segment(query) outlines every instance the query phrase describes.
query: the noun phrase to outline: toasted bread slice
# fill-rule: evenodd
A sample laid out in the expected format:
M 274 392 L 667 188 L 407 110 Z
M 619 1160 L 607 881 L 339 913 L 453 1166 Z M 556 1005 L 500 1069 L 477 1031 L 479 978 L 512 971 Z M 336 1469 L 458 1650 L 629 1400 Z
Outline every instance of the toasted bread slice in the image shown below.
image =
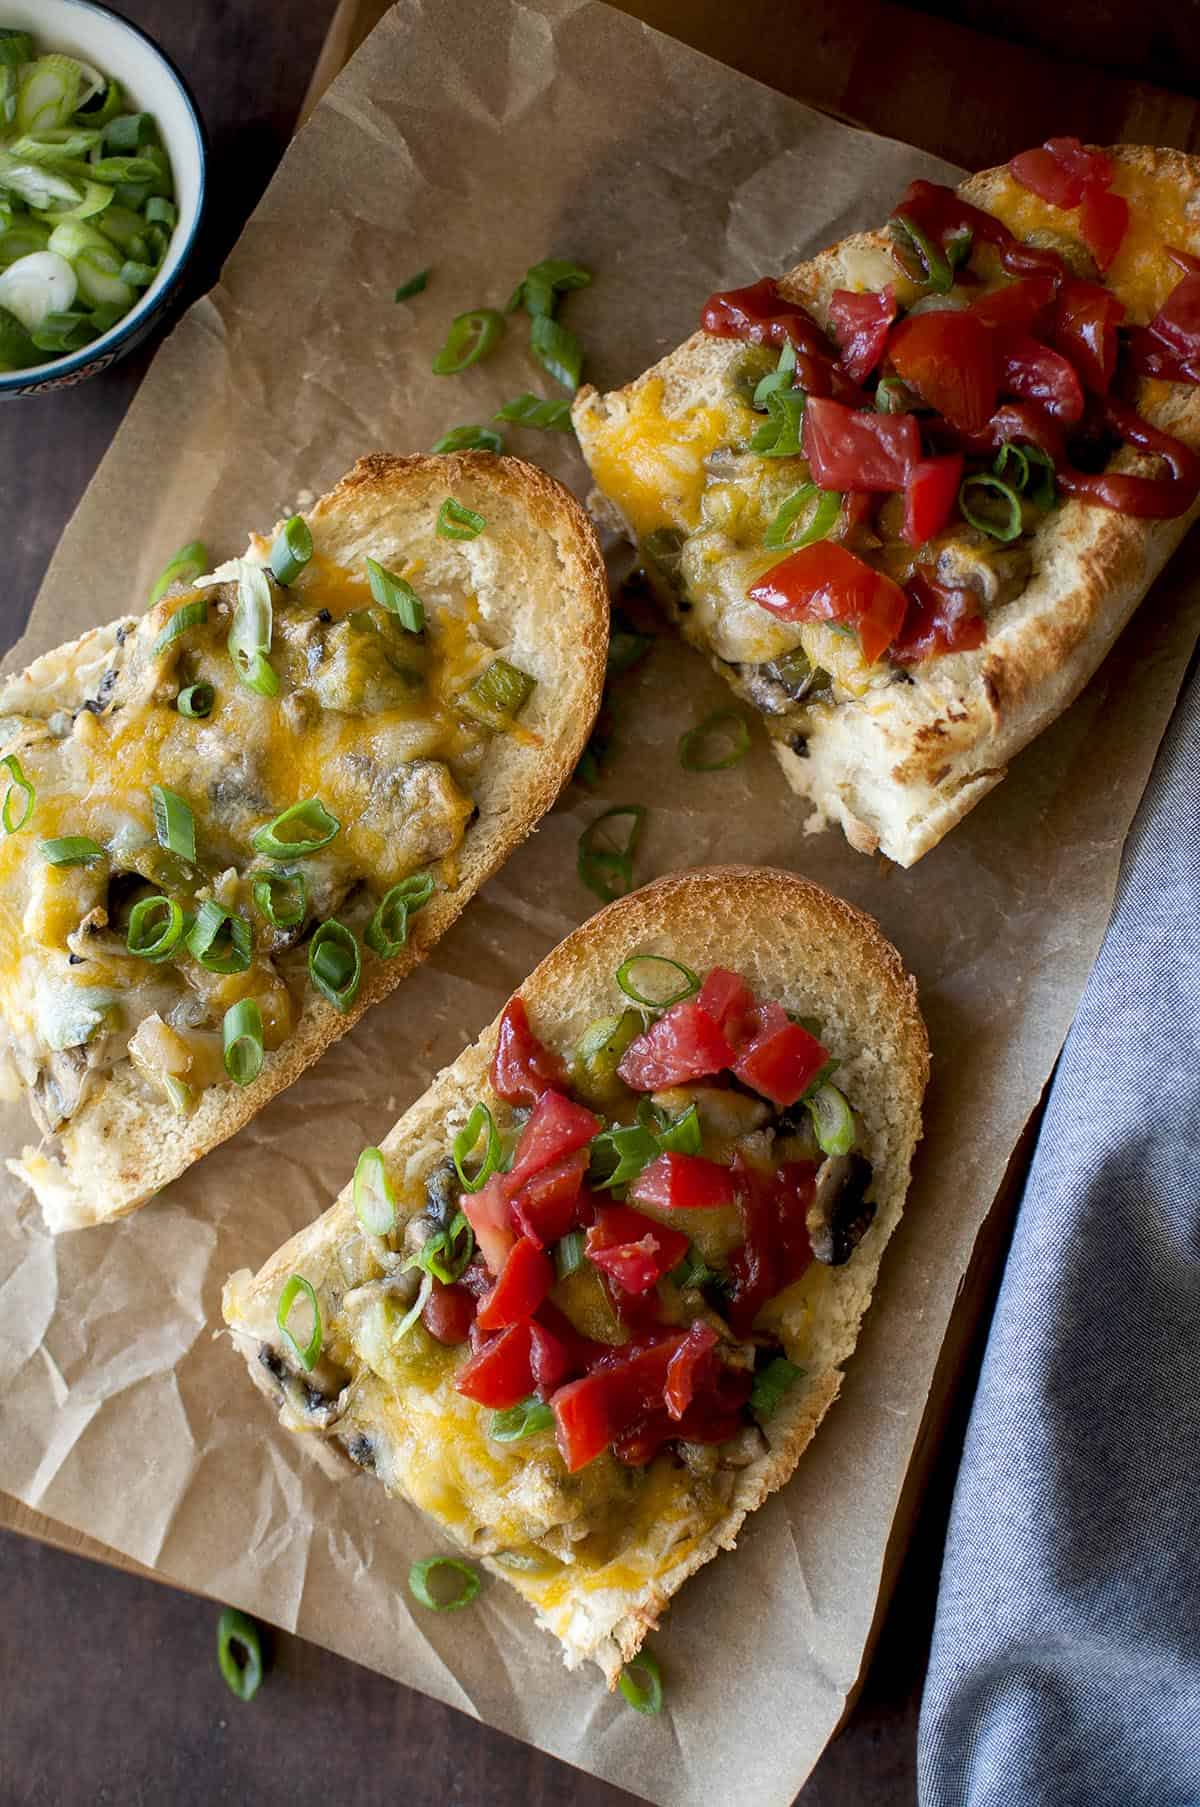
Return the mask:
M 1031 572 L 1017 594 L 988 610 L 986 639 L 977 650 L 924 660 L 906 674 L 862 666 L 854 638 L 780 622 L 747 598 L 745 589 L 784 554 L 762 554 L 762 532 L 779 502 L 801 479 L 795 459 L 757 460 L 762 487 L 728 531 L 734 546 L 695 590 L 657 586 L 682 632 L 745 699 L 761 709 L 788 784 L 813 806 L 806 827 L 840 824 L 853 846 L 910 865 L 929 850 L 1005 776 L 1009 761 L 1068 706 L 1094 672 L 1200 509 L 1163 522 L 1135 519 L 1077 501 L 1066 501 L 1046 514 L 1029 541 Z M 746 441 L 763 416 L 750 413 L 744 393 L 746 346 L 699 332 L 632 383 L 607 395 L 581 389 L 574 408 L 575 427 L 602 498 L 654 567 L 656 535 L 695 535 L 706 485 L 723 477 L 705 462 Z M 1129 323 L 1148 322 L 1181 275 L 1165 254 L 1168 245 L 1200 253 L 1200 160 L 1172 150 L 1118 145 L 1107 152 L 1116 166 L 1115 188 L 1130 199 L 1132 224 L 1105 283 L 1125 303 Z M 780 288 L 826 324 L 832 292 L 895 286 L 903 302 L 918 292 L 900 275 L 882 231 L 850 237 L 781 277 Z M 966 200 L 995 214 L 1021 239 L 1038 232 L 1066 242 L 1070 259 L 1087 258 L 1074 234 L 1078 214 L 1051 207 L 1020 187 L 1004 168 L 972 176 L 958 190 Z M 790 711 L 782 699 L 765 705 L 752 673 L 802 643 L 816 665 L 826 658 L 840 688 L 828 699 Z M 1200 447 L 1200 391 L 1189 385 L 1141 381 L 1136 396 L 1139 413 L 1194 448 Z M 1138 456 L 1122 448 L 1111 468 L 1139 468 Z
M 455 457 L 369 455 L 307 513 L 316 555 L 291 589 L 274 592 L 276 666 L 288 664 L 279 696 L 260 697 L 236 683 L 220 625 L 233 600 L 216 601 L 219 636 L 201 669 L 216 680 L 217 703 L 165 772 L 145 746 L 154 733 L 184 734 L 172 701 L 184 671 L 164 671 L 154 643 L 182 600 L 176 590 L 146 616 L 99 628 L 39 659 L 0 691 L 0 752 L 15 752 L 31 774 L 53 761 L 53 796 L 44 780 L 28 826 L 0 847 L 0 911 L 6 946 L 23 952 L 0 972 L 0 1007 L 12 1046 L 27 1032 L 37 986 L 87 982 L 99 960 L 119 993 L 117 1022 L 104 1024 L 105 1067 L 84 1077 L 76 1107 L 10 1167 L 33 1188 L 54 1231 L 92 1224 L 130 1212 L 247 1121 L 416 966 L 552 803 L 576 762 L 600 699 L 607 638 L 607 584 L 598 545 L 582 508 L 557 481 L 517 459 L 468 452 Z M 31 887 L 45 880 L 37 838 L 87 826 L 71 790 L 72 760 L 89 758 L 89 798 L 103 790 L 106 814 L 93 833 L 115 850 L 96 869 L 107 879 L 123 870 L 113 825 L 133 816 L 140 846 L 154 852 L 148 781 L 156 777 L 191 800 L 201 855 L 212 846 L 236 868 L 219 880 L 253 926 L 256 950 L 266 930 L 249 899 L 246 868 L 253 825 L 314 790 L 336 805 L 347 864 L 326 870 L 323 853 L 289 863 L 329 898 L 320 916 L 356 909 L 353 880 L 365 878 L 372 892 L 350 921 L 362 950 L 362 984 L 345 1014 L 313 989 L 300 948 L 279 955 L 294 962 L 286 980 L 271 977 L 270 997 L 290 994 L 290 1032 L 269 1040 L 260 1075 L 244 1088 L 226 1080 L 217 1041 L 215 1070 L 182 1115 L 123 1051 L 143 1011 L 130 990 L 165 970 L 127 958 L 104 913 L 114 908 L 112 886 L 91 924 L 31 902 Z M 375 621 L 404 638 L 373 603 L 363 570 L 368 555 L 392 573 L 410 575 L 422 599 L 433 675 L 415 679 L 419 696 L 434 695 L 428 723 L 400 696 L 393 652 L 367 666 L 349 637 L 354 621 Z M 369 902 L 414 866 L 432 871 L 438 886 L 392 959 L 361 947 Z M 465 686 L 494 654 L 537 681 L 513 731 L 486 731 L 457 708 Z M 446 538 L 436 530 L 439 508 L 448 496 L 486 519 L 476 538 Z M 106 745 L 150 694 L 147 734 Z M 87 1067 L 87 1045 L 68 1049 L 76 1066 Z M 265 560 L 270 541 L 251 539 L 251 554 Z M 437 804 L 426 832 L 421 809 Z M 219 742 L 222 718 L 235 724 Z
M 467 1348 L 443 1348 L 417 1327 L 391 1346 L 351 1300 L 362 1276 L 381 1271 L 364 1252 L 350 1185 L 325 1215 L 290 1241 L 255 1275 L 243 1270 L 226 1283 L 223 1311 L 256 1381 L 325 1463 L 338 1443 L 529 1599 L 541 1624 L 560 1640 L 568 1667 L 593 1659 L 613 1682 L 686 1578 L 734 1540 L 746 1515 L 788 1479 L 839 1388 L 887 1243 L 902 1211 L 928 1070 L 928 1044 L 911 977 L 872 920 L 816 886 L 784 871 L 726 866 L 664 878 L 602 910 L 552 951 L 519 990 L 534 1033 L 559 1052 L 574 1048 L 588 1024 L 625 1003 L 615 984 L 616 968 L 633 953 L 665 954 L 702 972 L 716 964 L 737 969 L 756 991 L 821 1024 L 821 1040 L 840 1063 L 837 1078 L 860 1118 L 859 1147 L 873 1168 L 874 1221 L 844 1266 L 813 1266 L 764 1308 L 756 1322 L 803 1371 L 775 1414 L 717 1450 L 706 1474 L 661 1451 L 645 1468 L 627 1468 L 607 1452 L 569 1476 L 549 1432 L 507 1446 L 489 1436 L 490 1415 L 454 1389 Z M 499 1018 L 433 1084 L 396 1125 L 382 1146 L 399 1201 L 394 1247 L 409 1247 L 404 1229 L 426 1204 L 426 1186 L 479 1098 L 486 1098 Z M 302 1375 L 281 1341 L 275 1317 L 281 1290 L 293 1273 L 316 1287 L 326 1328 L 327 1351 L 314 1373 Z

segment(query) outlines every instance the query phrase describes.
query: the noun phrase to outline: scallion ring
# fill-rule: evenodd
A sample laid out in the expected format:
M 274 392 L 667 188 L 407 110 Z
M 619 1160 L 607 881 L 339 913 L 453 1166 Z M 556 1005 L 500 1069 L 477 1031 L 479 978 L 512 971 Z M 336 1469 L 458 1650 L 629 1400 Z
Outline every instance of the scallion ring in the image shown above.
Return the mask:
M 422 1278 L 419 1291 L 415 1300 L 391 1333 L 391 1341 L 396 1344 L 405 1337 L 421 1316 L 432 1293 L 433 1278 L 430 1273 L 424 1272 Z
M 678 744 L 679 761 L 686 771 L 705 773 L 728 769 L 738 764 L 745 756 L 751 744 L 749 726 L 743 714 L 735 707 L 718 709 L 682 735 Z
M 764 533 L 764 547 L 773 550 L 796 550 L 828 537 L 837 523 L 842 501 L 841 492 L 819 489 L 815 483 L 805 483 L 784 500 Z M 800 517 L 811 510 L 806 525 L 794 533 L 793 528 Z
M 260 1006 L 253 998 L 243 998 L 226 1010 L 222 1025 L 223 1060 L 227 1075 L 240 1087 L 248 1086 L 258 1077 L 262 1069 L 264 1058 L 263 1025 Z
M 617 805 L 602 813 L 580 834 L 577 855 L 577 873 L 580 880 L 607 904 L 633 888 L 633 863 L 648 810 L 642 805 Z M 623 846 L 616 846 L 602 837 L 611 836 L 612 830 L 606 825 L 628 818 L 630 825 Z
M 824 1154 L 831 1156 L 841 1156 L 849 1153 L 855 1146 L 856 1134 L 853 1114 L 847 1100 L 838 1088 L 827 1082 L 805 1097 L 804 1102 L 811 1116 L 817 1143 Z
M 272 859 L 284 860 L 313 854 L 328 845 L 339 833 L 341 824 L 325 807 L 319 798 L 311 797 L 293 805 L 256 830 L 251 837 L 251 845 L 256 852 Z
M 495 347 L 504 332 L 504 318 L 497 310 L 482 307 L 462 314 L 453 318 L 445 343 L 433 360 L 432 372 L 440 376 L 459 373 L 487 356 Z
M 147 606 L 152 608 L 171 585 L 177 582 L 191 583 L 208 569 L 208 552 L 203 542 L 195 539 L 179 549 L 162 569 L 150 593 Z M 155 654 L 161 649 L 156 642 Z M 204 612 L 197 619 L 204 620 Z
M 305 1371 L 310 1372 L 319 1360 L 323 1343 L 321 1315 L 316 1292 L 307 1279 L 298 1274 L 292 1274 L 281 1292 L 277 1306 L 276 1323 L 281 1337 Z M 302 1295 L 309 1301 L 312 1313 L 312 1328 L 307 1342 L 302 1347 L 289 1327 L 289 1318 L 296 1301 Z
M 766 394 L 768 420 L 752 434 L 748 448 L 760 457 L 778 458 L 798 456 L 802 450 L 802 426 L 806 399 L 803 390 L 780 387 Z
M 582 369 L 583 353 L 577 336 L 548 314 L 538 314 L 531 320 L 530 345 L 532 353 L 550 376 L 573 394 L 578 390 Z
M 443 501 L 438 514 L 435 529 L 439 537 L 455 541 L 474 540 L 485 530 L 487 524 L 484 516 L 449 497 Z
M 394 302 L 399 303 L 407 300 L 424 291 L 427 286 L 429 277 L 431 273 L 431 267 L 426 267 L 416 273 L 395 289 L 394 294 Z
M 179 693 L 176 700 L 176 708 L 179 714 L 188 719 L 198 720 L 206 718 L 210 715 L 215 702 L 215 687 L 210 683 L 202 681 L 185 687 Z
M 618 1686 L 627 1703 L 640 1713 L 649 1716 L 656 1715 L 661 1711 L 663 1703 L 663 1687 L 660 1667 L 656 1658 L 650 1651 L 644 1649 L 623 1667 L 618 1676 Z M 642 1682 L 636 1679 L 639 1675 L 645 1678 Z
M 550 1406 L 531 1396 L 511 1407 L 493 1411 L 487 1429 L 487 1435 L 494 1441 L 502 1443 L 518 1442 L 531 1435 L 548 1430 L 554 1426 L 554 1414 Z
M 182 938 L 184 927 L 183 909 L 177 901 L 163 894 L 142 898 L 131 910 L 127 932 L 127 949 L 133 955 L 151 961 L 160 961 L 168 957 Z
M 259 912 L 274 929 L 287 930 L 299 927 L 303 922 L 307 913 L 307 884 L 301 872 L 259 872 L 253 876 L 251 890 L 254 903 Z
M 419 1250 L 404 1263 L 405 1270 L 418 1267 L 444 1285 L 451 1285 L 459 1280 L 474 1257 L 475 1239 L 472 1227 L 464 1212 L 459 1209 L 446 1229 L 436 1232 L 425 1241 Z
M 259 1630 L 254 1621 L 236 1609 L 225 1607 L 219 1616 L 217 1631 L 217 1653 L 220 1672 L 230 1690 L 239 1700 L 250 1701 L 256 1694 L 263 1678 L 263 1662 Z
M 479 1573 L 468 1563 L 448 1557 L 436 1557 L 411 1564 L 408 1579 L 409 1590 L 419 1603 L 433 1611 L 452 1611 L 461 1609 L 473 1601 L 481 1588 Z M 459 1591 L 455 1597 L 438 1600 L 430 1589 L 430 1579 L 441 1572 L 457 1577 Z
M 271 571 L 280 585 L 286 587 L 292 583 L 313 557 L 312 533 L 302 515 L 297 514 L 289 518 L 281 528 L 272 545 L 268 561 Z
M 417 594 L 405 580 L 388 571 L 373 559 L 367 556 L 365 561 L 371 594 L 377 602 L 400 620 L 402 626 L 411 633 L 419 634 L 425 625 L 423 604 Z
M 350 1010 L 356 998 L 361 980 L 361 954 L 358 943 L 353 933 L 335 918 L 330 918 L 319 925 L 309 945 L 308 964 L 309 977 L 315 989 L 343 1014 Z
M 378 1147 L 367 1147 L 362 1150 L 356 1164 L 353 1181 L 353 1203 L 358 1220 L 368 1234 L 381 1237 L 389 1235 L 396 1225 L 396 1201 L 387 1173 L 382 1153 Z
M 896 376 L 884 375 L 877 383 L 874 398 L 875 407 L 877 412 L 888 414 L 905 413 L 912 410 L 917 399 L 904 381 Z
M 478 1192 L 498 1168 L 502 1151 L 500 1135 L 490 1110 L 481 1102 L 477 1102 L 472 1109 L 462 1130 L 455 1135 L 452 1142 L 452 1157 L 458 1177 L 465 1191 L 472 1193 Z M 464 1164 L 485 1131 L 486 1139 L 483 1160 L 473 1174 L 468 1172 Z
M 104 857 L 104 849 L 88 836 L 66 836 L 44 840 L 39 843 L 39 850 L 46 862 L 53 866 L 63 866 L 86 865 Z
M 765 1419 L 773 1415 L 784 1397 L 804 1371 L 783 1357 L 776 1357 L 755 1375 L 749 1401 L 750 1410 L 756 1418 Z
M 634 1004 L 661 1011 L 696 995 L 702 986 L 699 976 L 683 963 L 667 957 L 649 954 L 628 957 L 618 968 L 616 976 L 618 987 Z M 639 985 L 636 974 L 640 969 L 654 969 L 654 974 L 646 970 Z M 661 987 L 653 984 L 654 975 L 662 981 Z
M 206 601 L 203 597 L 189 600 L 176 609 L 165 626 L 155 639 L 152 650 L 152 656 L 157 659 L 174 640 L 190 629 L 206 622 L 208 610 Z
M 250 967 L 252 943 L 249 923 L 210 898 L 202 901 L 185 936 L 185 944 L 192 955 L 206 970 L 223 975 L 245 971 Z
M 492 429 L 475 424 L 465 424 L 451 429 L 437 440 L 431 449 L 434 454 L 447 454 L 469 450 L 479 450 L 499 454 L 505 449 L 502 437 Z
M 505 405 L 494 415 L 495 419 L 538 430 L 570 432 L 571 428 L 571 402 L 567 399 L 544 399 L 526 391 Z
M 6 835 L 15 834 L 25 827 L 33 812 L 36 800 L 36 789 L 24 773 L 17 754 L 9 754 L 0 759 L 0 765 L 7 769 L 10 781 L 6 789 L 0 812 L 0 822 Z M 13 803 L 18 796 L 24 803 L 18 820 L 14 818 Z
M 1052 458 L 1041 448 L 1033 445 L 1018 446 L 1015 442 L 1006 442 L 1000 449 L 993 465 L 993 474 L 1003 478 L 1041 510 L 1053 505 L 1055 498 L 1055 466 Z M 1035 470 L 1038 474 L 1034 481 Z
M 393 959 L 407 942 L 408 920 L 427 903 L 437 889 L 432 873 L 420 872 L 400 881 L 387 892 L 372 916 L 364 934 L 365 944 L 382 959 Z
M 794 385 L 796 366 L 796 349 L 788 339 L 781 350 L 777 366 L 760 379 L 753 392 L 752 406 L 761 412 L 767 408 L 767 399 L 771 393 L 781 389 L 791 389 Z
M 895 213 L 889 222 L 894 254 L 902 270 L 913 280 L 943 294 L 953 287 L 954 273 L 948 254 L 937 241 L 928 236 L 915 220 L 903 213 Z
M 156 838 L 161 846 L 189 864 L 195 864 L 197 857 L 194 819 L 190 806 L 175 792 L 157 784 L 150 787 Z
M 581 1268 L 585 1259 L 585 1233 L 581 1230 L 575 1230 L 564 1235 L 555 1246 L 554 1255 L 556 1276 L 559 1281 L 567 1278 Z
M 1001 543 L 1009 543 L 1018 538 L 1022 530 L 1022 514 L 1020 496 L 1012 486 L 994 475 L 982 472 L 969 475 L 960 486 L 958 500 L 961 513 L 971 525 Z M 993 496 L 998 502 L 998 512 L 983 512 L 983 504 Z
M 227 645 L 240 681 L 248 688 L 261 695 L 272 696 L 278 693 L 278 678 L 269 662 L 273 633 L 273 613 L 269 581 L 264 570 L 246 560 L 241 560 L 237 584 L 237 599 Z

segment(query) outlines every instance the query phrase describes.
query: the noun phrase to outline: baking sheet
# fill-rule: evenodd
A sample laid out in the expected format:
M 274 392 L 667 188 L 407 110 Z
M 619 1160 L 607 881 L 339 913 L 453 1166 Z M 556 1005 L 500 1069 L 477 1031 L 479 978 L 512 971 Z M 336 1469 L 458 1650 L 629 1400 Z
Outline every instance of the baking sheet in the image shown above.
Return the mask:
M 1085 696 L 950 839 L 909 874 L 852 854 L 833 833 L 809 839 L 760 735 L 740 768 L 704 777 L 677 768 L 676 737 L 728 695 L 697 657 L 667 638 L 618 688 L 618 753 L 596 792 L 574 787 L 418 974 L 252 1125 L 132 1221 L 51 1241 L 10 1181 L 0 1224 L 0 1487 L 177 1581 L 287 1626 L 670 1807 L 785 1807 L 820 1753 L 859 1670 L 890 1525 L 955 1293 L 1007 1160 L 1056 1055 L 1105 923 L 1121 845 L 1200 622 L 1194 555 L 1183 554 Z M 589 1670 L 569 1676 L 515 1594 L 491 1583 L 469 1615 L 432 1616 L 411 1603 L 403 1582 L 410 1560 L 439 1546 L 421 1519 L 364 1476 L 332 1484 L 275 1425 L 218 1325 L 220 1284 L 234 1267 L 257 1264 L 339 1190 L 358 1155 L 483 1025 L 523 974 L 595 904 L 573 875 L 579 829 L 611 802 L 651 805 L 637 877 L 725 858 L 795 866 L 873 911 L 916 970 L 934 1047 L 934 1080 L 915 1186 L 841 1398 L 787 1491 L 752 1519 L 740 1546 L 689 1583 L 655 1642 L 668 1680 L 668 1710 L 655 1722 L 633 1715 Z M 952 175 L 938 160 L 833 123 L 598 5 L 561 0 L 402 0 L 358 54 L 298 137 L 212 295 L 194 307 L 162 350 L 56 555 L 15 661 L 139 603 L 166 555 L 199 532 L 221 557 L 372 448 L 417 449 L 523 390 L 553 391 L 526 353 L 520 316 L 496 357 L 453 380 L 428 373 L 450 317 L 468 306 L 503 303 L 525 266 L 547 255 L 577 256 L 598 279 L 563 306 L 601 386 L 628 378 L 689 331 L 709 290 L 781 266 L 880 216 L 909 177 Z M 569 439 L 513 430 L 508 445 L 581 485 L 584 473 Z M 393 288 L 426 263 L 435 268 L 426 294 L 397 307 Z M 5 1152 L 28 1138 L 23 1111 L 0 1114 Z

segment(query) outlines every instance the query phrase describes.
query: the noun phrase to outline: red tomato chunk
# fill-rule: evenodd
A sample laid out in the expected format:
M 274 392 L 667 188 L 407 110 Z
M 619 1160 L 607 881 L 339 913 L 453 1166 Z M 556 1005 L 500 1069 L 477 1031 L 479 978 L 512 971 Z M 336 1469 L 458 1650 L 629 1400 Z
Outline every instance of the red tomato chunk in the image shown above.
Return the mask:
M 675 1209 L 710 1209 L 731 1205 L 734 1200 L 734 1187 L 730 1168 L 701 1156 L 669 1151 L 655 1159 L 638 1175 L 629 1188 L 629 1197 L 636 1202 Z
M 515 996 L 506 1007 L 501 1019 L 490 1075 L 492 1088 L 497 1097 L 515 1105 L 531 1107 L 548 1087 L 564 1088 L 568 1082 L 563 1064 L 532 1032 L 523 1000 Z
M 617 1067 L 618 1076 L 634 1091 L 651 1092 L 710 1076 L 732 1064 L 733 1050 L 713 1019 L 701 1008 L 697 1000 L 687 1000 L 668 1009 L 649 1029 L 631 1043 Z
M 515 1325 L 530 1317 L 547 1296 L 554 1284 L 555 1273 L 553 1264 L 540 1247 L 527 1237 L 522 1237 L 515 1244 L 494 1287 L 479 1307 L 476 1321 L 480 1330 L 496 1330 Z
M 506 1329 L 481 1345 L 460 1370 L 455 1384 L 458 1391 L 481 1405 L 495 1409 L 503 1409 L 527 1398 L 533 1389 L 534 1379 L 531 1362 L 532 1346 L 532 1325 L 527 1319 Z
M 598 1268 L 610 1276 L 629 1294 L 647 1293 L 661 1278 L 682 1261 L 687 1251 L 689 1239 L 682 1231 L 667 1227 L 626 1206 L 613 1205 L 599 1208 L 585 1241 L 585 1255 Z
M 792 1022 L 779 1004 L 770 1002 L 759 1006 L 758 1023 L 754 1037 L 740 1051 L 734 1070 L 742 1081 L 780 1108 L 785 1108 L 802 1097 L 829 1059 L 828 1052 L 818 1040 L 799 1024 Z

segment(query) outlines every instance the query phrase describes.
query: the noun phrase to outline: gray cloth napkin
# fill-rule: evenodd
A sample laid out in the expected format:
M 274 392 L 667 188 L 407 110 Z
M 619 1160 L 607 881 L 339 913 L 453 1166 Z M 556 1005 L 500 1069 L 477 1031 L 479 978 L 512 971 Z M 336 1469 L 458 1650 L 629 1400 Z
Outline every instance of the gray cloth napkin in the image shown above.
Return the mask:
M 1059 1064 L 1016 1227 L 958 1476 L 920 1726 L 918 1768 L 921 1807 L 1197 1807 L 1200 1802 L 1200 676 L 1180 701 L 1126 849 L 1113 918 Z

